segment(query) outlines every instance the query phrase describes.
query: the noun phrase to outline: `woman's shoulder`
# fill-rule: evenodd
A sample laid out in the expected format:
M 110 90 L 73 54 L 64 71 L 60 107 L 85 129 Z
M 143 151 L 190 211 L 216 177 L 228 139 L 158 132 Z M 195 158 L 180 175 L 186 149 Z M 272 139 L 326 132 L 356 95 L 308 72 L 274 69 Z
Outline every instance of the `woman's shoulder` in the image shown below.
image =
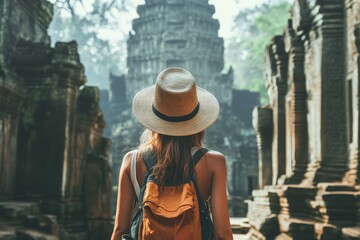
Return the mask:
M 207 157 L 211 157 L 217 159 L 225 159 L 225 158 L 224 154 L 218 151 L 210 149 L 209 148 L 205 155 Z
M 209 150 L 205 155 L 206 160 L 211 162 L 211 164 L 220 164 L 225 163 L 225 158 L 224 154 L 221 153 L 221 152 L 213 150 Z
M 130 169 L 131 161 L 133 154 L 138 150 L 134 149 L 136 150 L 127 151 L 129 152 L 125 153 L 124 158 L 123 156 L 122 164 L 126 169 Z
M 212 150 L 209 150 L 205 155 L 205 160 L 207 167 L 211 172 L 213 175 L 213 177 L 217 178 L 226 176 L 226 163 L 225 156 L 220 152 Z
M 218 151 L 210 149 L 207 150 L 209 151 L 205 154 L 210 156 L 220 157 L 224 158 L 224 154 Z

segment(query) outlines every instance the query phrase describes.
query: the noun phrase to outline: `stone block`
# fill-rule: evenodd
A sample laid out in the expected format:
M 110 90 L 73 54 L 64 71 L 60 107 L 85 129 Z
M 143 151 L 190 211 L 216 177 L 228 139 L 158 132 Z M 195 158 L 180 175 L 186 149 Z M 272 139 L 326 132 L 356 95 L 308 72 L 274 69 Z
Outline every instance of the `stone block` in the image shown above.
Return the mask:
M 16 240 L 16 236 L 15 231 L 9 230 L 0 230 L 0 240 Z
M 293 238 L 287 234 L 285 233 L 281 233 L 280 235 L 276 236 L 274 240 L 293 240 Z
M 342 229 L 342 236 L 344 240 L 356 240 L 360 239 L 360 226 L 355 226 L 357 227 L 347 227 Z
M 29 202 L 0 202 L 0 215 L 1 215 L 6 219 L 12 221 L 22 220 L 28 215 L 36 215 L 40 213 L 39 207 L 37 203 Z
M 26 229 L 18 229 L 16 232 L 17 239 L 26 240 L 60 240 L 58 237 L 51 235 L 39 232 L 34 230 Z
M 25 221 L 24 219 L 23 225 L 28 228 L 37 230 L 43 232 L 53 235 L 58 236 L 59 234 L 59 225 L 58 225 L 56 216 L 52 215 L 42 215 L 40 216 L 26 216 Z

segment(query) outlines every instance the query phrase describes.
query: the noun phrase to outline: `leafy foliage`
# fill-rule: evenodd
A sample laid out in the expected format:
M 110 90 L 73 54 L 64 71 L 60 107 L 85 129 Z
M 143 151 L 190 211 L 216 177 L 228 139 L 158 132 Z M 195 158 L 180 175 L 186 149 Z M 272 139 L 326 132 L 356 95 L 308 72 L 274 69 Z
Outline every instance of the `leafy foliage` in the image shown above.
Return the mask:
M 127 7 L 130 7 L 130 1 L 124 0 L 48 0 L 54 4 L 55 8 L 54 18 L 49 31 L 53 43 L 57 41 L 65 41 L 76 40 L 78 44 L 78 48 L 82 62 L 85 66 L 87 78 L 90 84 L 99 86 L 101 88 L 108 88 L 107 83 L 107 78 L 110 71 L 114 72 L 119 71 L 125 71 L 126 44 L 125 39 L 126 32 L 121 32 L 121 23 L 123 23 L 122 14 L 127 11 Z
M 234 36 L 230 38 L 226 47 L 226 61 L 234 67 L 235 73 L 235 88 L 246 89 L 254 91 L 259 91 L 261 95 L 261 99 L 262 103 L 267 102 L 267 95 L 263 78 L 263 58 L 266 45 L 270 42 L 271 38 L 275 35 L 282 34 L 283 31 L 287 22 L 290 5 L 287 0 L 280 0 L 276 1 L 268 1 L 268 2 L 250 9 L 245 9 L 240 11 L 235 19 Z

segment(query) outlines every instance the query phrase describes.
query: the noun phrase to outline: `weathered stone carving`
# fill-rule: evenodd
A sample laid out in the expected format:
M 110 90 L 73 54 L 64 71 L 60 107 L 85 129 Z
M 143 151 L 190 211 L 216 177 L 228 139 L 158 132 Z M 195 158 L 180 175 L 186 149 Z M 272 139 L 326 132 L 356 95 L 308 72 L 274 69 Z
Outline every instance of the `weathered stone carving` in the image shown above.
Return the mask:
M 273 125 L 272 110 L 268 108 L 262 108 L 256 107 L 253 112 L 253 125 L 257 133 L 257 137 L 259 156 L 259 187 L 262 188 L 267 185 L 271 185 L 273 177 L 272 164 L 272 153 Z
M 46 30 L 50 23 L 52 15 L 52 5 L 45 1 L 16 1 L 2 0 L 0 4 L 1 21 L 0 22 L 0 112 L 0 136 L 4 136 L 0 138 L 0 200 L 3 198 L 11 198 L 14 193 L 14 186 L 16 166 L 17 150 L 17 140 L 19 111 L 25 90 L 23 87 L 21 79 L 14 72 L 11 66 L 12 55 L 14 52 L 17 44 L 20 39 L 27 40 L 31 40 L 34 42 L 43 42 L 50 43 L 49 37 L 44 30 Z M 35 26 L 30 26 L 32 22 Z M 11 16 L 17 16 L 16 18 Z
M 24 89 L 19 85 L 10 83 L 17 80 L 12 79 L 17 77 L 16 75 L 8 73 L 6 75 L 0 73 L 0 137 L 0 161 L 0 200 L 11 198 L 14 193 L 14 189 L 16 165 L 16 150 L 18 125 L 17 125 L 19 117 L 19 112 L 23 96 Z M 0 65 L 0 71 L 2 70 Z
M 32 239 L 36 238 L 57 239 L 108 239 L 111 229 L 112 214 L 111 207 L 111 175 L 108 156 L 110 141 L 102 136 L 105 125 L 99 105 L 99 92 L 97 88 L 86 87 L 80 90 L 80 86 L 84 85 L 86 80 L 75 42 L 57 43 L 52 49 L 46 30 L 52 18 L 52 6 L 45 0 L 18 0 L 14 1 L 2 0 L 0 4 L 1 19 L 0 24 L 0 172 L 0 218 L 5 221 L 0 221 L 0 228 L 6 229 L 6 235 L 12 239 Z M 26 229 L 14 230 L 21 223 Z
M 285 48 L 288 53 L 289 58 L 288 75 L 288 90 L 285 101 L 286 107 L 286 174 L 287 178 L 286 183 L 299 183 L 301 182 L 306 171 L 308 160 L 307 150 L 308 146 L 307 119 L 307 111 L 306 100 L 307 98 L 305 84 L 304 61 L 304 44 L 299 35 L 298 37 L 292 27 L 292 21 L 289 19 L 288 27 L 285 33 Z
M 285 175 L 285 147 L 280 147 L 285 145 L 285 98 L 287 87 L 287 83 L 286 79 L 287 75 L 287 63 L 288 65 L 287 54 L 285 51 L 283 37 L 277 35 L 267 47 L 265 58 L 265 62 L 267 69 L 265 72 L 266 84 L 270 99 L 270 104 L 273 114 L 273 130 L 272 153 L 273 164 L 272 169 L 272 177 L 273 175 L 272 183 L 276 184 L 281 175 Z
M 349 0 L 345 2 L 346 6 L 347 24 L 347 32 L 346 36 L 347 44 L 347 86 L 347 102 L 349 103 L 348 110 L 348 122 L 350 149 L 350 157 L 349 172 L 346 174 L 345 181 L 352 184 L 360 184 L 359 145 L 359 95 L 359 74 L 360 60 L 359 56 L 360 46 L 360 18 L 359 14 L 360 5 L 360 1 Z
M 308 67 L 305 69 L 308 97 L 309 143 L 310 163 L 307 178 L 310 181 L 318 182 L 329 181 L 341 181 L 347 167 L 348 155 L 347 150 L 345 88 L 344 77 L 345 79 L 345 70 L 344 66 L 345 58 L 345 35 L 344 26 L 345 22 L 344 9 L 344 2 L 339 0 L 330 3 L 322 2 L 316 4 L 309 0 L 309 4 L 313 4 L 314 10 L 312 13 L 314 17 L 309 35 L 309 39 L 305 42 L 305 63 Z M 333 114 L 335 110 L 338 114 Z
M 286 99 L 277 100 L 272 91 L 269 91 L 271 102 L 270 106 L 273 112 L 279 105 L 274 105 L 274 100 L 281 101 L 286 105 L 285 109 L 286 121 L 282 122 L 273 114 L 274 126 L 286 127 L 286 144 L 278 146 L 271 151 L 286 150 L 286 177 L 277 186 L 265 186 L 262 191 L 253 193 L 254 199 L 250 204 L 248 215 L 253 226 L 247 239 L 257 239 L 256 236 L 279 239 L 360 239 L 359 218 L 360 207 L 358 181 L 359 171 L 359 106 L 358 102 L 359 34 L 359 1 L 337 1 L 296 0 L 292 9 L 292 17 L 284 33 L 285 49 L 288 55 Z M 271 87 L 272 77 L 276 72 L 275 55 L 267 47 L 266 85 Z M 261 214 L 261 209 L 270 209 L 278 205 L 270 200 L 270 192 L 279 198 L 279 212 L 271 211 L 266 214 Z M 275 219 L 273 213 L 277 216 L 280 232 L 275 226 L 272 232 L 263 226 Z M 281 162 L 273 151 L 273 166 Z M 279 140 L 274 131 L 273 143 Z M 262 121 L 255 118 L 257 122 Z

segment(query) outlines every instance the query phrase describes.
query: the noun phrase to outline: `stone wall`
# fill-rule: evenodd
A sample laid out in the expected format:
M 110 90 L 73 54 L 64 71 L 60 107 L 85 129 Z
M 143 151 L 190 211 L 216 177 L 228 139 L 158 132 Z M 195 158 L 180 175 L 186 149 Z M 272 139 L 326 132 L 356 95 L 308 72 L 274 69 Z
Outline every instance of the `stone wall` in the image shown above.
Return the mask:
M 266 84 L 270 98 L 270 106 L 255 108 L 254 126 L 257 131 L 261 165 L 273 166 L 269 169 L 261 168 L 260 179 L 262 189 L 253 192 L 254 201 L 249 202 L 249 216 L 252 228 L 246 238 L 254 239 L 360 239 L 360 233 L 360 198 L 358 152 L 359 121 L 358 90 L 358 33 L 360 1 L 354 0 L 313 1 L 307 0 L 295 0 L 288 25 L 282 36 L 276 36 L 268 46 L 265 54 Z
M 35 236 L 54 236 L 50 239 L 108 239 L 111 231 L 112 214 L 110 201 L 111 197 L 112 180 L 108 154 L 111 140 L 102 137 L 105 125 L 99 103 L 99 89 L 91 87 L 79 88 L 86 83 L 83 66 L 78 55 L 76 42 L 58 43 L 52 48 L 46 31 L 52 17 L 52 5 L 43 0 L 22 0 L 15 1 L 1 0 L 0 5 L 1 18 L 0 25 L 0 199 L 1 238 L 12 239 L 35 239 Z
M 26 40 L 30 40 L 34 42 L 40 42 L 49 43 L 50 40 L 45 31 L 50 23 L 52 15 L 52 6 L 45 1 L 11 1 L 1 0 L 0 5 L 1 20 L 0 23 L 0 106 L 0 132 L 2 137 L 0 139 L 0 180 L 0 198 L 7 198 L 13 195 L 14 188 L 17 151 L 17 138 L 19 114 L 21 103 L 24 97 L 25 89 L 23 81 L 14 71 L 14 67 L 11 66 L 12 56 L 20 39 Z M 35 23 L 30 26 L 30 22 Z
M 232 103 L 231 105 L 233 114 L 239 118 L 244 124 L 246 128 L 251 128 L 252 126 L 252 112 L 255 106 L 258 106 L 260 103 L 260 93 L 258 92 L 254 92 L 247 90 L 241 90 L 233 89 L 232 94 Z

